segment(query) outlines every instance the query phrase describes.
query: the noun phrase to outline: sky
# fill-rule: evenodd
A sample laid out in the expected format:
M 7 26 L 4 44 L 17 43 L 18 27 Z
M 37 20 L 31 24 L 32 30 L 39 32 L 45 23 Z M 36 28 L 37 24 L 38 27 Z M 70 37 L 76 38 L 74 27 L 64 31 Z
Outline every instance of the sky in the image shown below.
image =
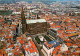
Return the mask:
M 41 1 L 80 1 L 80 0 L 38 0 Z M 21 0 L 24 1 L 31 1 L 29 0 Z M 35 0 L 30 0 L 33 1 L 37 1 Z M 2 0 L 0 0 L 0 1 L 1 1 Z M 5 1 L 6 0 L 4 0 L 4 1 Z M 8 1 L 9 1 L 10 0 L 8 0 Z M 14 1 L 15 1 L 16 0 L 14 0 Z M 19 1 L 20 0 L 18 0 L 18 1 Z
M 80 1 L 80 0 L 55 0 L 58 1 Z

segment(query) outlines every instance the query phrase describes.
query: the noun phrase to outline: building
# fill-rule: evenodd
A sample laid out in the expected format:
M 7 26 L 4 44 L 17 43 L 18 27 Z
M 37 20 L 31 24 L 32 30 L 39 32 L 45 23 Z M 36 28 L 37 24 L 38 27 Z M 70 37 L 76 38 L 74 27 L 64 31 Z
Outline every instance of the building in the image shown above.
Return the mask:
M 0 6 L 0 10 L 5 10 L 5 6 Z
M 60 49 L 62 52 L 67 51 L 68 51 L 68 47 L 64 44 L 63 43 Z
M 45 42 L 43 46 L 43 51 L 42 51 L 45 56 L 49 56 L 52 55 L 53 50 L 60 44 L 54 40 L 50 42 Z
M 20 15 L 22 13 L 20 12 L 12 12 L 12 14 Z
M 49 34 L 50 38 L 51 36 L 53 40 L 55 36 L 56 39 L 57 35 L 57 31 L 56 31 L 52 29 L 50 29 L 47 34 Z
M 23 7 L 22 10 L 21 14 L 22 22 L 22 29 L 23 35 L 26 31 L 26 20 L 24 14 Z
M 33 41 L 31 39 L 28 44 L 27 42 L 24 48 L 24 45 L 23 48 L 25 51 L 25 56 L 39 56 L 39 53 Z
M 44 19 L 37 19 L 35 20 L 26 20 L 27 28 L 27 32 L 28 32 L 33 35 L 36 34 L 43 33 L 47 32 L 47 27 L 48 29 L 47 25 L 48 27 L 46 20 Z

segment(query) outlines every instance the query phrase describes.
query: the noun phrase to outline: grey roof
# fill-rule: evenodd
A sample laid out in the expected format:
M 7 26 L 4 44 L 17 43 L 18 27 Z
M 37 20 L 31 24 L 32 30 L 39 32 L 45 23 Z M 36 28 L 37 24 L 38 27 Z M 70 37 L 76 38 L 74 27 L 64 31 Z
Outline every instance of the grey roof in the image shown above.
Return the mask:
M 47 21 L 44 19 L 37 19 L 35 20 L 26 20 L 27 25 L 28 24 L 35 23 L 40 22 L 38 23 L 45 22 Z

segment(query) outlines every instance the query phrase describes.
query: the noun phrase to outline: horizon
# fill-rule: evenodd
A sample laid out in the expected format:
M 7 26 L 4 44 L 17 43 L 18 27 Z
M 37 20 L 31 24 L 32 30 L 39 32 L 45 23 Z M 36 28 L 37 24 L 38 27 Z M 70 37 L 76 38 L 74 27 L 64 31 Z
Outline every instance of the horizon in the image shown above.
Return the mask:
M 23 1 L 30 3 L 35 2 L 40 2 L 47 3 L 58 2 L 58 1 L 61 2 L 67 2 L 71 1 L 72 2 L 76 2 L 80 1 L 80 0 L 0 0 L 0 3 L 3 3 L 1 4 L 6 3 L 14 3 L 18 2 Z

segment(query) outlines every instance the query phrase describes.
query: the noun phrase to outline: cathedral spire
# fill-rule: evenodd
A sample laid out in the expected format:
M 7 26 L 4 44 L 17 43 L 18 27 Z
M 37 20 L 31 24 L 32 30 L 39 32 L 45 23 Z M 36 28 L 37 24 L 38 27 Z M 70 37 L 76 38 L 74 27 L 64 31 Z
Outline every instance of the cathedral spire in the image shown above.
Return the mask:
M 22 20 L 22 29 L 23 35 L 26 31 L 26 21 L 23 9 L 23 5 L 22 8 L 21 16 Z

